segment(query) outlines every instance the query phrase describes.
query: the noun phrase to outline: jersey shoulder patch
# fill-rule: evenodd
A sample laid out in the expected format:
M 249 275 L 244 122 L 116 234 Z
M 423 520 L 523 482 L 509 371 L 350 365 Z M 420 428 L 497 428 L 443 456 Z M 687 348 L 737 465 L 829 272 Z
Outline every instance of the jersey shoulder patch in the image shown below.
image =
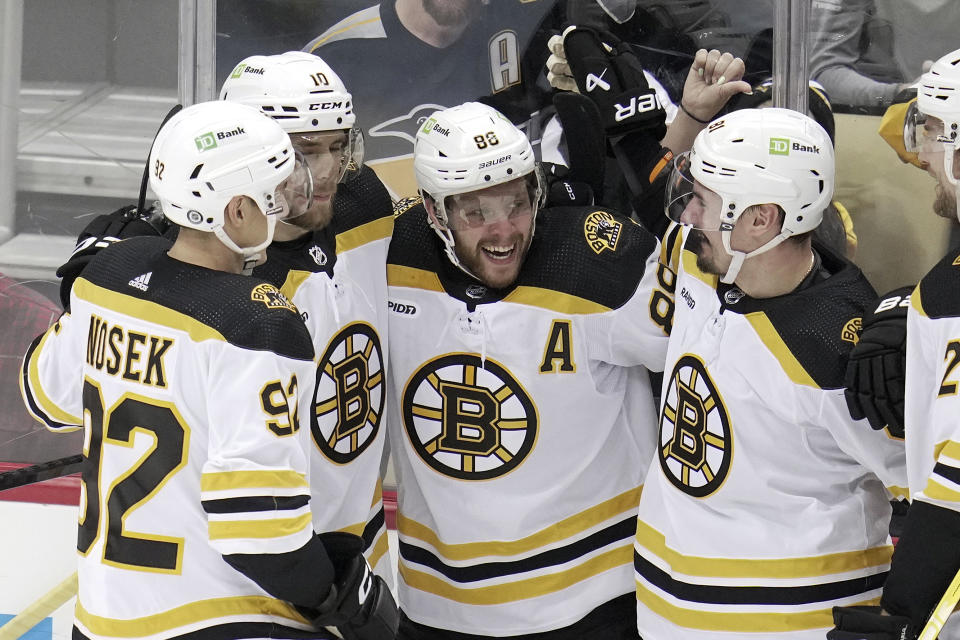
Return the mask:
M 582 298 L 611 309 L 619 308 L 629 300 L 636 290 L 644 273 L 646 260 L 657 247 L 656 238 L 632 220 L 606 209 L 591 207 L 555 207 L 542 211 L 537 218 L 534 237 L 517 285 L 538 287 Z
M 173 328 L 181 328 L 184 321 L 195 322 L 212 329 L 227 342 L 246 349 L 271 351 L 291 358 L 313 359 L 313 347 L 309 334 L 296 308 L 274 285 L 256 277 L 217 271 L 175 260 L 166 255 L 171 243 L 163 238 L 148 237 L 123 240 L 99 253 L 84 271 L 82 278 L 92 284 L 89 303 L 117 307 L 119 311 L 153 322 L 169 322 Z
M 960 316 L 960 249 L 954 248 L 921 279 L 918 288 L 920 298 L 919 303 L 924 314 L 931 319 L 954 317 Z

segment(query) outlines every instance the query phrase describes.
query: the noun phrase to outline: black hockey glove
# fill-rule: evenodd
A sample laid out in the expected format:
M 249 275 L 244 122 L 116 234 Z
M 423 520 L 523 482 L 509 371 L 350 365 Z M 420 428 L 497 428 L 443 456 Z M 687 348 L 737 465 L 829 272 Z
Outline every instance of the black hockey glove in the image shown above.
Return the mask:
M 335 580 L 325 601 L 314 611 L 301 611 L 310 618 L 315 627 L 334 627 L 347 640 L 391 640 L 395 637 L 399 622 L 399 616 L 397 606 L 389 589 L 383 579 L 373 573 L 362 554 L 363 542 L 361 538 L 352 534 L 340 532 L 318 534 L 335 568 Z
M 666 132 L 666 113 L 654 90 L 650 88 L 638 59 L 621 40 L 612 34 L 585 27 L 570 26 L 563 33 L 563 47 L 572 75 L 581 94 L 590 98 L 598 107 L 606 136 L 618 136 L 641 130 L 647 131 L 658 142 Z
M 858 341 L 850 353 L 845 378 L 845 396 L 849 412 L 854 419 L 867 419 L 872 428 L 879 430 L 887 426 L 892 436 L 903 438 L 904 434 L 903 418 L 904 412 L 906 342 L 906 319 L 912 287 L 903 287 L 892 291 L 876 301 L 864 315 Z
M 56 275 L 61 278 L 60 297 L 64 309 L 69 309 L 70 291 L 75 280 L 94 256 L 102 249 L 122 239 L 138 236 L 160 236 L 168 229 L 169 223 L 158 209 L 148 208 L 141 216 L 135 205 L 127 205 L 109 214 L 98 215 L 85 227 L 78 237 L 76 247 L 68 260 L 56 270 Z
M 835 627 L 827 633 L 827 640 L 915 640 L 919 634 L 919 630 L 915 628 L 908 617 L 893 615 L 882 615 L 880 606 L 833 607 L 833 618 Z

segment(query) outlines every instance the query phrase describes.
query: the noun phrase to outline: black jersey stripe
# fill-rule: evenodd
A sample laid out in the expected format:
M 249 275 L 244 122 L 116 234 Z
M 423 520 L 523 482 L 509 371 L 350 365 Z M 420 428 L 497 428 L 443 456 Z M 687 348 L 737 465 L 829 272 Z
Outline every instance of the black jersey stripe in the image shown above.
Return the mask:
M 382 506 L 381 509 L 367 522 L 361 535 L 364 542 L 364 548 L 369 549 L 374 543 L 378 533 L 384 526 L 385 522 L 385 511 Z
M 399 545 L 400 556 L 405 562 L 417 564 L 428 567 L 456 583 L 467 583 L 508 576 L 515 576 L 522 573 L 560 565 L 580 558 L 592 552 L 617 542 L 633 539 L 636 528 L 636 517 L 629 517 L 591 534 L 571 544 L 543 552 L 523 559 L 500 562 L 489 562 L 463 566 L 452 566 L 445 563 L 436 555 L 421 547 L 401 541 Z
M 336 637 L 323 630 L 304 630 L 268 622 L 239 622 L 213 626 L 179 635 L 170 637 L 166 640 L 235 640 L 268 638 L 281 640 L 298 640 L 302 639 L 325 640 L 331 640 Z M 72 635 L 72 640 L 92 640 L 74 625 Z
M 767 586 L 733 587 L 729 586 L 696 584 L 684 582 L 675 579 L 634 551 L 634 565 L 636 572 L 651 584 L 679 599 L 689 602 L 729 605 L 800 605 L 822 603 L 858 595 L 882 587 L 888 574 L 888 570 L 868 576 L 821 584 L 783 587 Z
M 935 463 L 934 473 L 949 480 L 954 483 L 960 485 L 960 468 L 947 465 L 941 462 Z
M 266 496 L 240 497 L 211 500 L 203 500 L 201 503 L 206 513 L 215 514 L 257 512 L 265 512 L 285 510 L 296 510 L 308 504 L 310 498 L 306 495 L 297 495 L 295 496 Z
M 29 374 L 30 363 L 35 352 L 46 333 L 36 337 L 30 345 L 23 361 L 21 369 L 23 396 L 28 406 L 30 413 L 40 419 L 51 429 L 62 429 L 67 428 L 76 429 L 79 425 L 57 421 L 41 408 L 34 395 L 34 392 L 30 385 Z

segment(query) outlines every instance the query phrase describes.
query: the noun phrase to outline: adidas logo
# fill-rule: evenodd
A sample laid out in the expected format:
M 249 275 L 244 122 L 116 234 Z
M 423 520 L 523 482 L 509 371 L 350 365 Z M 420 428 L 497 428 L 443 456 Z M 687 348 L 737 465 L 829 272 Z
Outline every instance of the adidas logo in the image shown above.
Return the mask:
M 147 272 L 136 277 L 128 282 L 129 286 L 136 288 L 142 291 L 147 291 L 152 272 Z

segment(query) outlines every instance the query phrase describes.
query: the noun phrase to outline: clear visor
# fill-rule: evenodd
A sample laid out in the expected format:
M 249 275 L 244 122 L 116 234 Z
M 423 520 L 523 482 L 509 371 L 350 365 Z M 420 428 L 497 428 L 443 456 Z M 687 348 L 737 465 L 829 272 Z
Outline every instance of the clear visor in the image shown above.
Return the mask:
M 296 149 L 304 155 L 315 179 L 320 183 L 327 183 L 331 180 L 340 183 L 359 173 L 363 160 L 364 144 L 362 132 L 357 127 L 348 130 L 290 134 Z
M 954 140 L 948 136 L 944 135 L 943 124 L 938 118 L 928 118 L 919 108 L 916 100 L 910 104 L 905 116 L 903 136 L 905 150 L 914 154 L 923 151 L 931 152 L 944 150 L 936 147 L 946 144 L 953 144 Z
M 501 184 L 470 192 L 448 196 L 442 200 L 447 228 L 456 231 L 473 228 L 479 228 L 505 220 L 515 220 L 536 215 L 542 190 L 538 170 L 527 175 Z
M 306 213 L 311 204 L 313 195 L 313 180 L 310 168 L 304 156 L 299 151 L 295 151 L 295 164 L 293 172 L 288 178 L 278 185 L 275 191 L 275 200 L 279 206 L 267 212 L 268 215 L 277 215 L 278 219 L 288 219 L 297 217 Z
M 672 167 L 665 194 L 665 213 L 670 220 L 699 230 L 714 231 L 720 229 L 720 211 L 721 199 L 719 195 L 695 181 L 691 172 L 690 152 L 684 152 L 674 157 Z

